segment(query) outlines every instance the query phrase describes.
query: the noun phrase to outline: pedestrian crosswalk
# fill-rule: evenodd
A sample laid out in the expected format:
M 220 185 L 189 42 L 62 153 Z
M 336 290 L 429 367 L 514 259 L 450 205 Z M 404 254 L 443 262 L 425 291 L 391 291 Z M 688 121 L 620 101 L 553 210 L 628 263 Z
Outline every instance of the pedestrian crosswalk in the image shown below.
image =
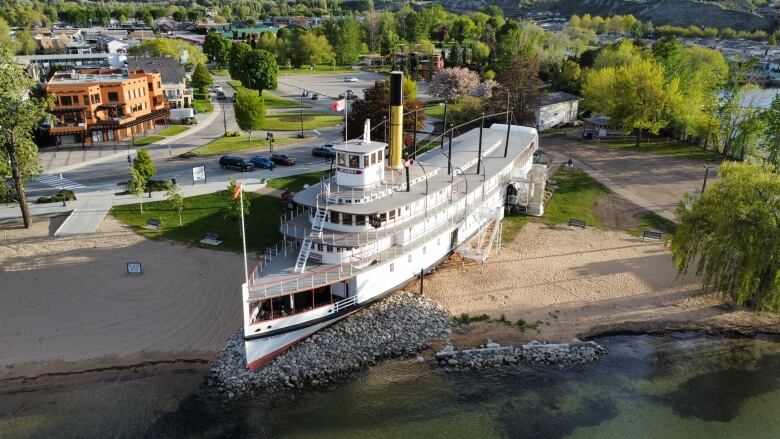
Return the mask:
M 39 182 L 55 188 L 62 188 L 72 190 L 86 187 L 82 184 L 65 178 L 63 178 L 59 175 L 50 174 L 52 175 L 43 175 L 35 179 Z

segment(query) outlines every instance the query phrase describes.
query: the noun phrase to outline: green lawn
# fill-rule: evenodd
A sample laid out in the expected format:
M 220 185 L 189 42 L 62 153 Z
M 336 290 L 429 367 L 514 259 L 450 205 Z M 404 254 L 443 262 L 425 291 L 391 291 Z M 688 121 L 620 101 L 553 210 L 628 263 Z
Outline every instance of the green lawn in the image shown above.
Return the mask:
M 335 68 L 331 65 L 317 65 L 312 69 L 305 67 L 300 69 L 288 68 L 279 68 L 279 76 L 315 75 L 330 73 L 343 73 L 345 74 L 354 73 L 354 70 L 349 66 L 336 66 Z
M 312 185 L 319 183 L 321 177 L 326 175 L 330 172 L 326 170 L 322 171 L 285 177 L 275 178 L 267 180 L 267 186 L 276 189 L 286 189 L 295 192 L 302 190 L 305 184 Z
M 173 136 L 181 133 L 188 130 L 189 128 L 188 126 L 176 125 L 172 125 L 167 128 L 157 133 L 157 135 L 162 136 Z
M 439 120 L 443 120 L 444 116 L 444 105 L 437 105 L 425 108 L 424 113 L 429 116 L 435 118 Z M 447 107 L 448 115 L 448 119 L 452 117 L 452 111 L 458 111 L 463 108 L 461 104 L 448 104 Z
M 249 140 L 246 136 L 242 135 L 235 137 L 221 137 L 214 140 L 191 151 L 199 155 L 215 155 L 262 148 L 268 149 L 268 141 L 257 133 Z M 275 137 L 274 141 L 274 145 L 282 145 L 298 140 L 293 137 Z
M 296 109 L 301 107 L 301 102 L 281 97 L 274 95 L 267 91 L 262 96 L 267 110 L 268 109 L 287 109 L 294 108 Z M 229 80 L 228 82 L 234 89 L 238 90 L 244 88 L 239 80 Z M 304 103 L 302 108 L 308 108 L 309 106 Z M 252 90 L 256 93 L 258 92 L 253 89 L 248 90 Z
M 241 251 L 241 244 L 238 220 L 226 220 L 223 215 L 229 195 L 227 191 L 185 198 L 184 209 L 182 213 L 183 226 L 179 226 L 177 212 L 164 201 L 143 203 L 144 214 L 140 214 L 139 203 L 112 207 L 111 214 L 117 219 L 129 225 L 134 226 L 139 234 L 152 238 L 163 238 L 190 244 L 196 243 L 202 239 L 205 233 L 210 232 L 218 233 L 223 243 L 216 247 L 208 246 L 204 247 L 233 251 Z M 282 238 L 278 230 L 280 216 L 285 209 L 283 202 L 279 198 L 247 192 L 247 198 L 251 204 L 250 213 L 246 218 L 247 248 L 252 251 L 262 251 L 265 247 L 273 245 Z M 146 221 L 150 218 L 161 219 L 162 225 L 161 230 L 149 230 L 144 228 Z
M 611 192 L 608 189 L 589 176 L 584 171 L 566 169 L 562 167 L 555 175 L 553 179 L 559 184 L 547 206 L 543 217 L 537 218 L 520 214 L 507 216 L 503 233 L 503 242 L 510 242 L 529 221 L 539 221 L 551 225 L 566 223 L 571 219 L 577 219 L 585 221 L 588 226 L 600 228 L 604 228 L 603 223 L 595 216 L 593 210 L 598 196 Z
M 207 97 L 204 99 L 193 99 L 192 106 L 193 109 L 200 113 L 211 112 L 213 108 L 212 102 Z
M 226 69 L 209 69 L 210 73 L 215 76 L 225 76 L 229 77 L 230 75 L 228 70 Z
M 672 141 L 668 142 L 660 140 L 653 140 L 648 143 L 643 139 L 638 149 L 640 151 L 670 156 L 679 158 L 715 162 L 721 162 L 726 158 L 715 152 L 703 150 L 700 146 L 692 145 L 684 142 Z M 637 150 L 634 141 L 628 142 L 602 142 L 598 144 L 617 149 Z
M 301 129 L 300 117 L 300 113 L 287 113 L 285 114 L 274 114 L 266 115 L 265 120 L 261 129 L 272 131 L 297 131 Z M 343 116 L 318 113 L 303 113 L 304 122 L 303 129 L 308 130 L 322 128 L 336 125 L 344 121 Z
M 137 138 L 136 140 L 131 142 L 132 145 L 137 146 L 145 146 L 159 141 L 164 139 L 166 137 L 159 135 L 152 135 L 145 137 L 141 138 Z

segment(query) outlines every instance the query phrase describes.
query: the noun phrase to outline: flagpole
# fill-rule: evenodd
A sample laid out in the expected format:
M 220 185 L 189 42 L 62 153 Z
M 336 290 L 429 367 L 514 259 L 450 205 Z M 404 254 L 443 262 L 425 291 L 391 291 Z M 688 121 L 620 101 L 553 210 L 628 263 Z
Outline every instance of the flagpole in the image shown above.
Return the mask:
M 247 253 L 245 234 L 244 211 L 243 204 L 243 184 L 239 183 L 239 189 L 240 187 L 239 196 L 240 200 L 241 220 L 241 229 L 243 249 L 245 279 L 248 289 L 249 285 L 248 272 Z

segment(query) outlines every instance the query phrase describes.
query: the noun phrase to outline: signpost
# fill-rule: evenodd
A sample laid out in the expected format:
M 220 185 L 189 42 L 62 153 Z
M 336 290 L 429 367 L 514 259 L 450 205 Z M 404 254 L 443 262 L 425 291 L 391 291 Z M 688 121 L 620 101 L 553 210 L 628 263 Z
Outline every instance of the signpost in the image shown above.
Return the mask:
M 207 182 L 206 177 L 205 166 L 200 166 L 196 167 L 192 168 L 193 181 L 193 185 L 195 185 L 197 181 L 202 181 L 205 183 Z

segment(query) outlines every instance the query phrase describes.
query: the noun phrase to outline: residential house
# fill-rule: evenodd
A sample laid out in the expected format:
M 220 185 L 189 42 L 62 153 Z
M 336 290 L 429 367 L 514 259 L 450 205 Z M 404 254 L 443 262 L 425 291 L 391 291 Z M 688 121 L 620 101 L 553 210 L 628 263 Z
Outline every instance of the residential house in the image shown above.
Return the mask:
M 535 108 L 536 122 L 535 122 L 537 130 L 542 130 L 565 125 L 570 124 L 577 120 L 579 97 L 569 93 L 561 92 L 547 93 L 541 98 L 539 103 Z
M 192 90 L 187 87 L 186 81 L 187 79 L 184 67 L 175 59 L 170 57 L 127 57 L 127 65 L 129 70 L 136 70 L 140 69 L 149 72 L 158 72 L 161 76 L 163 94 L 169 103 L 171 108 L 186 108 L 192 106 Z
M 596 116 L 583 119 L 583 138 L 591 139 L 594 138 L 610 137 L 623 136 L 622 125 L 614 125 L 611 121 L 609 117 L 603 116 Z
M 49 127 L 49 133 L 57 138 L 58 144 L 71 143 L 87 144 L 131 138 L 152 128 L 157 124 L 166 121 L 169 113 L 168 105 L 163 95 L 160 73 L 139 70 L 124 71 L 120 69 L 101 68 L 55 73 L 46 86 L 46 93 L 53 96 L 51 111 L 55 117 Z

